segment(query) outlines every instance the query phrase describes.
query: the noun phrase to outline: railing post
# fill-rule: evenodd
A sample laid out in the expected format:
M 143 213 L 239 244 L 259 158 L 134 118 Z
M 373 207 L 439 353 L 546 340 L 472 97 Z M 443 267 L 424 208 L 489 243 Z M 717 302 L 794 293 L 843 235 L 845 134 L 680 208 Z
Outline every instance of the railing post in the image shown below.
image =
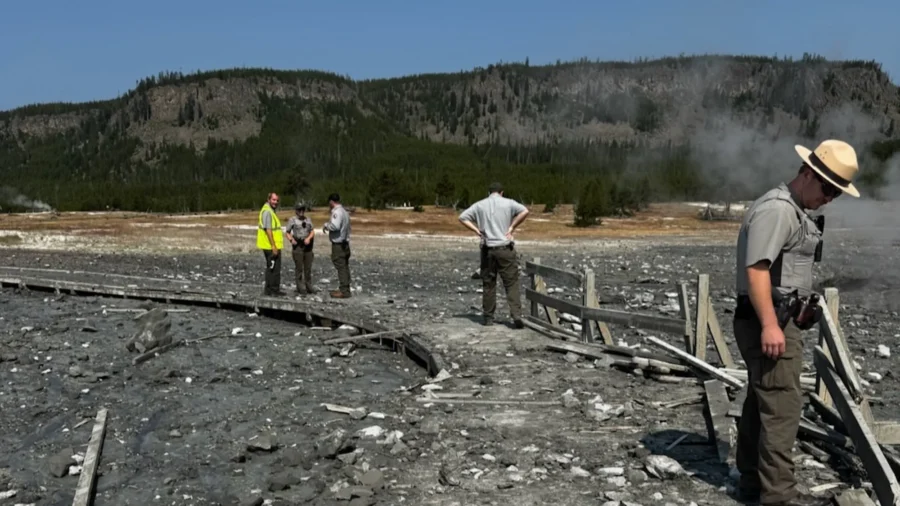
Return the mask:
M 701 360 L 706 360 L 707 336 L 708 327 L 709 291 L 709 274 L 698 274 L 698 283 L 696 321 L 696 336 L 694 353 L 695 357 Z
M 530 275 L 531 289 L 536 292 L 540 292 L 538 285 L 540 278 L 535 272 Z M 531 301 L 530 308 L 530 313 L 533 318 L 539 318 L 539 310 L 538 303 L 534 301 Z M 540 257 L 534 257 L 531 263 L 538 265 L 540 264 Z
M 593 307 L 597 305 L 596 302 L 597 298 L 596 294 L 595 277 L 594 271 L 590 269 L 584 269 L 583 284 L 582 290 L 583 292 L 583 300 L 582 305 L 586 307 Z M 584 318 L 582 321 L 582 340 L 589 343 L 594 341 L 595 333 L 594 335 L 593 320 Z

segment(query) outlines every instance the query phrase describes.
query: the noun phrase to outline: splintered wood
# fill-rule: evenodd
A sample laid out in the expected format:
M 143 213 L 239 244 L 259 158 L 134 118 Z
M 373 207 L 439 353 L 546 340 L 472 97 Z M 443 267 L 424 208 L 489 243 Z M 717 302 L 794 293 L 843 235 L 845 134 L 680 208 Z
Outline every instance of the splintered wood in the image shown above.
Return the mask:
M 82 472 L 79 479 L 73 502 L 73 506 L 89 506 L 93 503 L 93 498 L 96 482 L 96 474 L 105 436 L 108 410 L 106 409 L 100 409 L 97 415 L 88 447 L 84 459 Z
M 537 257 L 533 262 L 526 262 L 526 273 L 532 277 L 531 288 L 526 289 L 526 298 L 531 304 L 531 314 L 525 318 L 528 327 L 556 341 L 546 346 L 550 350 L 584 356 L 608 367 L 643 370 L 645 376 L 661 382 L 699 382 L 703 387 L 703 394 L 658 405 L 667 409 L 703 401 L 710 443 L 715 446 L 718 459 L 724 463 L 733 461 L 736 431 L 734 419 L 740 417 L 750 378 L 747 371 L 739 368 L 731 354 L 710 297 L 709 275 L 698 275 L 696 308 L 692 312 L 686 284 L 676 284 L 681 319 L 600 308 L 593 271 L 585 270 L 583 274 L 542 265 Z M 900 470 L 900 453 L 887 445 L 900 444 L 900 422 L 875 420 L 838 321 L 839 296 L 836 289 L 828 288 L 822 301 L 822 318 L 819 323 L 820 339 L 814 358 L 816 377 L 801 377 L 800 383 L 809 393 L 809 404 L 820 416 L 802 416 L 798 432 L 807 451 L 819 456 L 831 454 L 840 459 L 860 460 L 881 504 L 900 506 L 900 486 L 894 472 Z M 661 332 L 684 339 L 683 350 L 656 336 L 645 336 L 644 340 L 663 351 L 655 355 L 639 347 L 614 346 L 606 323 Z M 543 277 L 549 277 L 572 288 L 582 288 L 582 300 L 578 303 L 549 295 Z M 839 505 L 871 505 L 863 491 L 852 491 L 835 498 Z M 559 313 L 566 313 L 582 323 L 580 331 L 573 331 L 560 325 Z M 711 337 L 718 356 L 718 367 L 706 361 L 707 336 Z M 596 343 L 595 323 L 605 344 Z M 480 403 L 499 403 L 505 401 L 469 400 Z M 419 402 L 441 402 L 436 399 L 419 398 Z M 545 319 L 540 317 L 539 308 L 544 307 Z
M 704 384 L 707 403 L 707 427 L 711 443 L 715 445 L 720 462 L 724 463 L 728 461 L 733 443 L 733 421 L 727 417 L 730 403 L 724 384 L 718 380 L 707 380 Z

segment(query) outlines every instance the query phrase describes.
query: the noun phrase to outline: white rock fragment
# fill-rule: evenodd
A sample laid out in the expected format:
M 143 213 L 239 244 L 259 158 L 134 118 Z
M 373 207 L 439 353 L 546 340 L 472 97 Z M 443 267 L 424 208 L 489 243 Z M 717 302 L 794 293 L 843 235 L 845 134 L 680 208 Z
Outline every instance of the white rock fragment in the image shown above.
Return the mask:
M 649 455 L 645 462 L 645 466 L 649 474 L 660 479 L 667 479 L 682 474 L 685 472 L 679 463 L 670 457 L 663 455 Z
M 624 475 L 624 468 L 620 467 L 603 467 L 605 468 L 600 468 L 596 470 L 596 474 L 603 476 L 619 476 Z
M 490 462 L 494 462 L 497 460 L 496 459 L 493 455 L 487 454 L 483 454 L 482 456 L 482 460 L 483 459 Z
M 868 377 L 875 382 L 880 382 L 883 378 L 881 374 L 874 372 L 870 372 L 868 373 L 867 374 L 867 378 Z
M 379 437 L 384 433 L 384 429 L 379 426 L 371 426 L 360 430 L 357 433 L 358 436 L 363 437 L 375 438 Z
M 879 356 L 880 357 L 885 358 L 889 358 L 890 356 L 890 348 L 885 345 L 881 344 L 877 346 L 877 352 Z
M 582 477 L 586 478 L 591 476 L 590 472 L 582 468 L 577 466 L 573 466 L 570 470 L 570 472 L 573 476 L 578 477 Z

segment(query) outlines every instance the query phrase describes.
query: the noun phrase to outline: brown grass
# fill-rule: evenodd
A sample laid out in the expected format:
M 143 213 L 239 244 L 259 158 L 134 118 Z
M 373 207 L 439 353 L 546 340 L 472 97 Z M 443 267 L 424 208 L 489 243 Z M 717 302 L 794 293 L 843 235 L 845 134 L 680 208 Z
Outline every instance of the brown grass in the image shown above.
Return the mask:
M 48 213 L 0 215 L 0 229 L 83 236 L 122 237 L 162 236 L 177 238 L 199 237 L 203 234 L 239 233 L 246 234 L 247 230 L 232 231 L 225 227 L 238 225 L 249 226 L 256 225 L 257 211 L 239 211 L 230 213 L 173 215 L 119 212 L 105 213 Z M 522 240 L 538 240 L 576 238 L 623 238 L 627 237 L 707 235 L 734 232 L 738 226 L 738 222 L 706 221 L 697 218 L 698 208 L 681 204 L 655 204 L 645 211 L 628 218 L 605 218 L 600 226 L 581 228 L 572 225 L 574 215 L 572 206 L 558 206 L 554 213 L 542 213 L 542 207 L 532 209 L 528 220 L 519 228 L 516 237 Z M 421 213 L 404 210 L 369 211 L 358 208 L 352 215 L 353 235 L 382 235 L 386 234 L 467 236 L 472 234 L 458 223 L 457 211 L 429 206 Z M 321 208 L 308 214 L 318 230 L 328 218 L 327 209 Z M 292 209 L 278 211 L 283 223 L 292 215 Z

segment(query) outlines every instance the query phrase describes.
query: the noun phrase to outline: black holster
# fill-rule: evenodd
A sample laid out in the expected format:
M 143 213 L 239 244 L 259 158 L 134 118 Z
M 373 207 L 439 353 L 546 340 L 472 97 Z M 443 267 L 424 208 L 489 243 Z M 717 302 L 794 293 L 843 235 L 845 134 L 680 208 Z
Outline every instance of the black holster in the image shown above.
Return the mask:
M 822 310 L 819 301 L 820 297 L 817 293 L 813 293 L 808 297 L 800 297 L 797 290 L 786 294 L 782 294 L 773 289 L 773 301 L 779 325 L 783 329 L 786 327 L 789 321 L 793 321 L 796 327 L 801 330 L 807 330 L 811 328 L 821 320 L 822 314 Z
M 801 330 L 809 330 L 821 320 L 822 314 L 821 306 L 819 306 L 819 295 L 814 293 L 808 297 L 800 297 L 797 290 L 784 295 L 773 288 L 772 292 L 773 304 L 779 325 L 782 330 L 792 321 Z M 756 319 L 757 315 L 748 296 L 743 295 L 738 298 L 738 303 L 735 313 L 735 317 L 741 319 Z

